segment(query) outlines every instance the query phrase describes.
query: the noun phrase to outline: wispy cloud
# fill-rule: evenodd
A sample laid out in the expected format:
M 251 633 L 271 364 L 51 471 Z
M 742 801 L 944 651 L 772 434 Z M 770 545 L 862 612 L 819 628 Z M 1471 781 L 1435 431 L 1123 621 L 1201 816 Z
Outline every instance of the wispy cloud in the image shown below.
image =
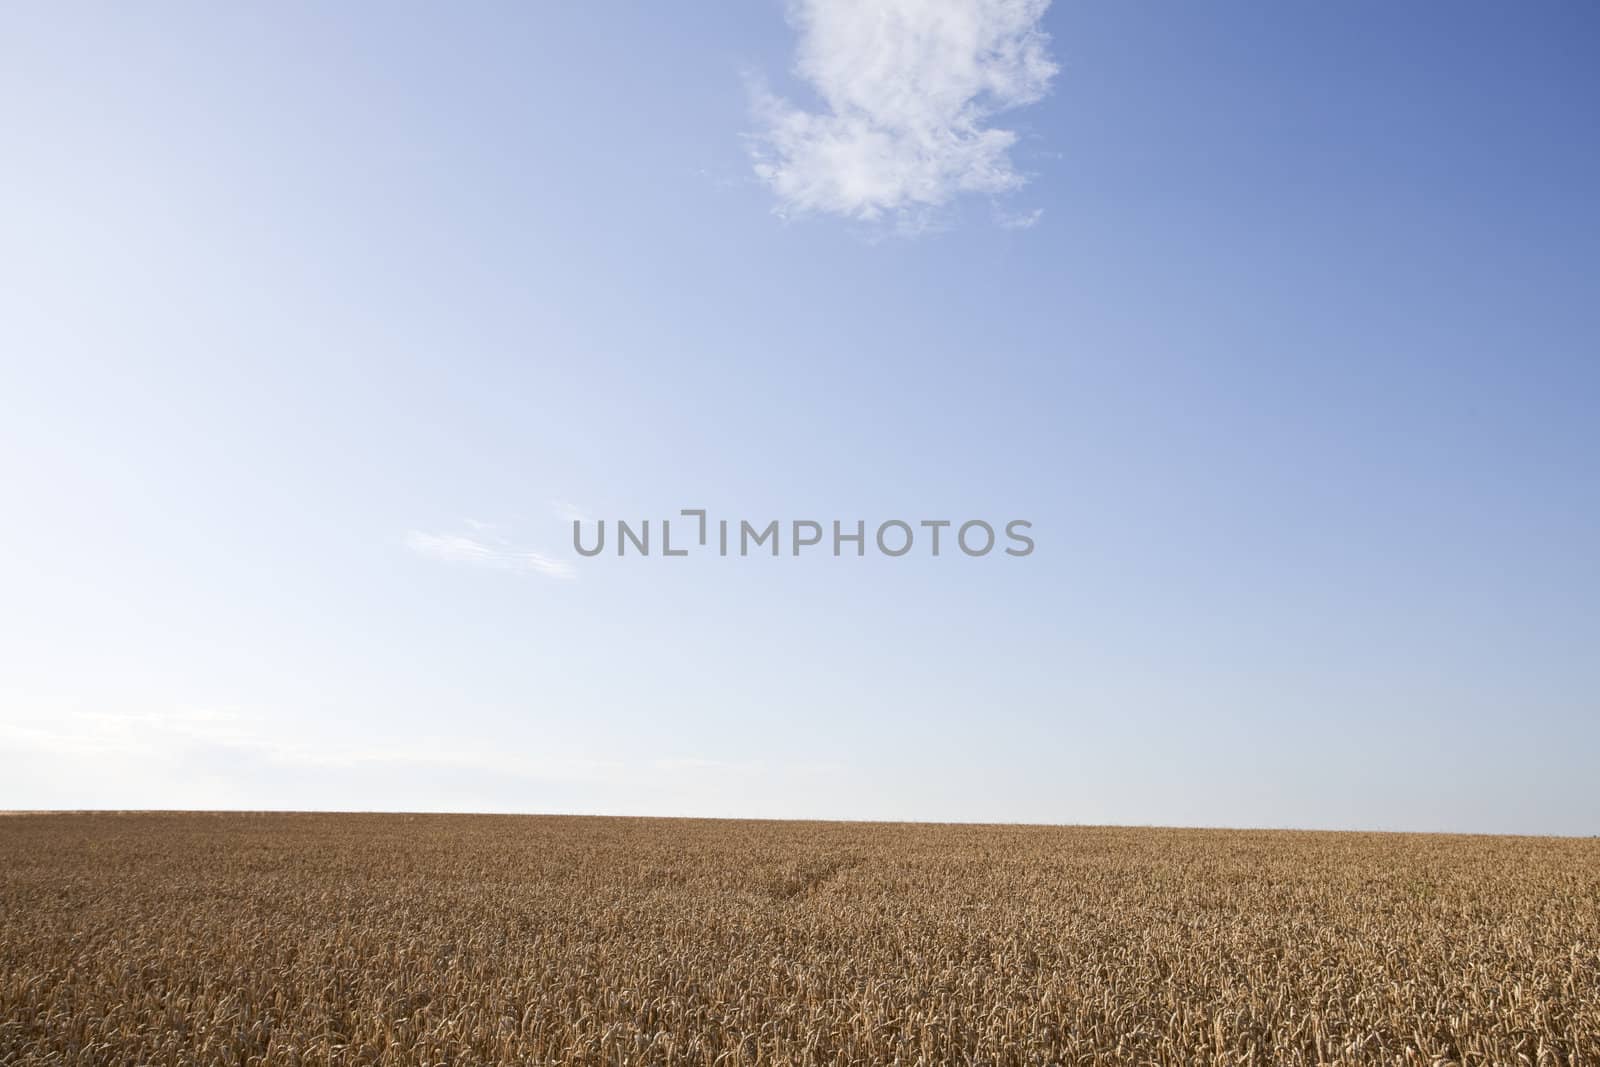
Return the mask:
M 468 520 L 470 534 L 410 531 L 404 541 L 410 549 L 420 555 L 452 564 L 464 564 L 555 578 L 573 578 L 574 570 L 571 564 L 513 544 L 497 533 L 492 525 Z
M 995 212 L 995 223 L 1003 229 L 1012 230 L 1023 230 L 1030 229 L 1039 223 L 1045 211 L 1041 208 L 1025 212 L 1013 213 L 997 208 Z
M 1031 103 L 1044 95 L 1057 68 L 1048 55 L 1048 37 L 1038 26 L 1050 0 L 795 0 L 789 17 L 799 36 L 796 72 L 817 91 L 824 108 L 806 110 L 757 87 L 755 105 L 762 128 L 753 140 L 756 174 L 773 190 L 782 214 L 828 213 L 863 221 L 893 220 L 897 229 L 923 229 L 928 213 L 962 193 L 1004 194 L 1022 186 L 1026 179 L 1014 169 L 1009 155 L 1017 134 L 987 125 L 995 113 Z
M 565 522 L 579 521 L 586 522 L 593 522 L 593 517 L 583 508 L 567 500 L 551 500 L 551 507 L 556 516 Z
M 838 762 L 771 762 L 764 760 L 729 760 L 687 756 L 667 758 L 598 758 L 581 750 L 528 750 L 513 743 L 491 749 L 459 746 L 453 739 L 436 736 L 402 737 L 390 742 L 353 744 L 330 737 L 308 737 L 284 729 L 269 716 L 225 710 L 179 710 L 126 713 L 76 713 L 29 721 L 0 721 L 0 745 L 23 756 L 72 760 L 79 767 L 102 765 L 121 769 L 159 767 L 187 760 L 236 768 L 250 766 L 311 773 L 351 771 L 399 775 L 413 787 L 420 780 L 445 780 L 453 771 L 512 780 L 657 787 L 707 786 L 714 792 L 732 782 L 770 782 L 777 777 L 812 783 L 839 777 L 848 769 Z
M 297 741 L 259 715 L 205 710 L 123 714 L 90 713 L 67 716 L 47 724 L 0 724 L 0 741 L 21 751 L 78 758 L 114 757 L 153 760 L 195 753 L 229 753 L 276 766 L 306 769 L 406 768 L 421 772 L 453 769 L 552 780 L 613 782 L 629 769 L 625 762 L 570 756 L 535 756 L 513 751 L 461 749 L 437 738 L 419 739 L 410 744 L 357 747 Z

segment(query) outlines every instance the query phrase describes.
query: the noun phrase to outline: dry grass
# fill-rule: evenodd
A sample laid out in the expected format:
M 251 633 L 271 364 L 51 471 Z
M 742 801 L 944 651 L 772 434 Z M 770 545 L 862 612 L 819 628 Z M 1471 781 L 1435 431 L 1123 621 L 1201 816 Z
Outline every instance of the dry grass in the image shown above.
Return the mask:
M 28 816 L 0 821 L 0 1063 L 96 1064 L 1027 1064 L 1600 1063 L 1600 841 L 1391 835 L 440 816 L 138 814 Z

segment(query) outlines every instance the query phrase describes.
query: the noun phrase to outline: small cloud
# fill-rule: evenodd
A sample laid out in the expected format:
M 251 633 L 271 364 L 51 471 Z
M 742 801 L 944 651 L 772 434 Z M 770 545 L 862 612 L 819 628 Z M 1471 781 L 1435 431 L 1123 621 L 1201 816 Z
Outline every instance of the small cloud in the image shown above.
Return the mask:
M 997 207 L 994 216 L 996 225 L 1006 230 L 1024 230 L 1033 228 L 1041 219 L 1045 209 L 1039 208 L 1029 212 L 1015 213 L 1007 212 Z
M 797 73 L 815 89 L 824 106 L 817 111 L 798 107 L 754 84 L 754 111 L 763 128 L 753 137 L 755 174 L 776 194 L 779 214 L 828 213 L 867 223 L 890 218 L 901 233 L 925 230 L 927 213 L 964 193 L 1004 194 L 1026 183 L 1009 158 L 1017 134 L 987 125 L 993 114 L 1032 103 L 1044 95 L 1057 69 L 1048 52 L 1048 38 L 1039 25 L 1050 0 L 891 0 L 874 4 L 851 0 L 795 0 L 789 19 L 799 35 Z
M 471 565 L 556 578 L 573 578 L 575 573 L 570 563 L 548 557 L 531 550 L 517 547 L 495 534 L 487 524 L 475 524 L 472 534 L 444 534 L 410 531 L 405 538 L 406 545 L 419 555 L 449 563 Z
M 551 502 L 551 507 L 557 517 L 566 522 L 580 521 L 585 523 L 592 522 L 593 518 L 588 511 L 566 500 L 555 500 Z

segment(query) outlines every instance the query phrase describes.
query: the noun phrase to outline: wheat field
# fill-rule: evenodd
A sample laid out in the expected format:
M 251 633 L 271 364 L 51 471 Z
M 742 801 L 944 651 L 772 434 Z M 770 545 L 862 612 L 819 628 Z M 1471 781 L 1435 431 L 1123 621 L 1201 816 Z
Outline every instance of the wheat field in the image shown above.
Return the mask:
M 130 813 L 0 817 L 0 1064 L 254 1065 L 619 1064 L 1600 1064 L 1600 840 L 1149 829 L 658 820 L 565 817 Z

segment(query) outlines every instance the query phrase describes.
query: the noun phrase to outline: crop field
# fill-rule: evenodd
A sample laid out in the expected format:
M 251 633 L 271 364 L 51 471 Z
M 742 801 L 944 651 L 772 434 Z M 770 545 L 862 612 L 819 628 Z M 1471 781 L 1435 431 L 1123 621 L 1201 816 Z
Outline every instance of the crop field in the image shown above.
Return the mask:
M 563 817 L 224 814 L 67 814 L 0 816 L 0 1064 L 704 1064 L 1600 1064 L 1600 840 L 1142 829 L 655 820 Z

